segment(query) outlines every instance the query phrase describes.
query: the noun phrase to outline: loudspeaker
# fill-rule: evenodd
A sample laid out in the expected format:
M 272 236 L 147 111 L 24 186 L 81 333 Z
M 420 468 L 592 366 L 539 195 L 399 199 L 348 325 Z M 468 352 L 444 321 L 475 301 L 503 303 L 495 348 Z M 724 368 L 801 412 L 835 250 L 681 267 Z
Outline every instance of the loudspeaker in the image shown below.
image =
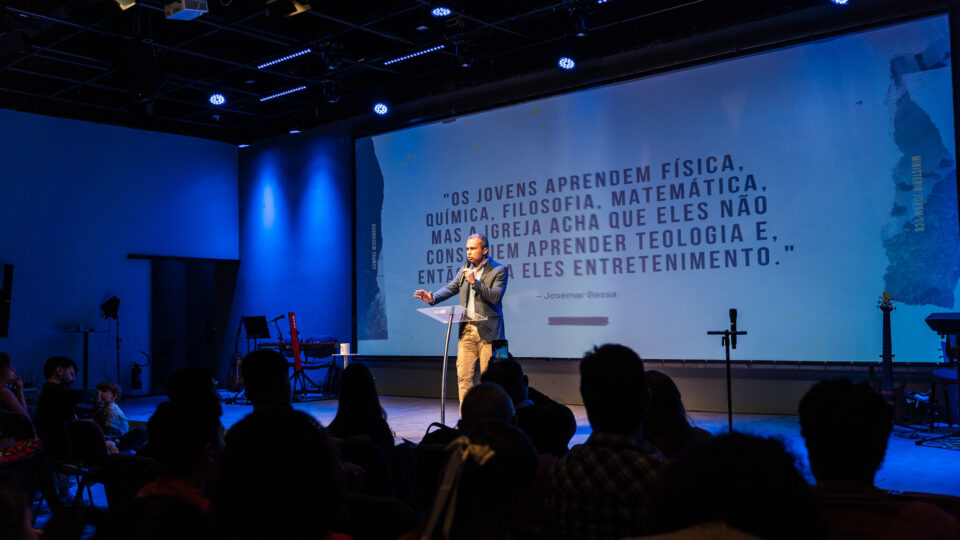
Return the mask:
M 13 270 L 14 266 L 11 264 L 5 264 L 3 270 L 3 287 L 0 291 L 0 337 L 8 337 L 10 314 L 10 310 L 12 291 Z

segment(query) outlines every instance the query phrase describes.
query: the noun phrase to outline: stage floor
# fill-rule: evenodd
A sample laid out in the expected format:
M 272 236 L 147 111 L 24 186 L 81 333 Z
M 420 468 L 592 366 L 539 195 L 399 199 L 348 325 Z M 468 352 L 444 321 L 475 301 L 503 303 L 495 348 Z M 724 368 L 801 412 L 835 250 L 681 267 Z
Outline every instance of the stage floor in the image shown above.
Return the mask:
M 897 426 L 889 442 L 886 460 L 876 478 L 876 484 L 881 488 L 905 491 L 919 491 L 960 496 L 960 451 L 947 449 L 916 446 L 914 440 L 903 438 L 913 430 Z M 440 420 L 440 399 L 382 396 L 381 402 L 388 415 L 388 421 L 399 443 L 404 439 L 418 443 L 429 424 Z M 736 414 L 734 418 L 734 429 L 746 433 L 782 439 L 789 450 L 797 456 L 798 462 L 811 482 L 805 449 L 796 416 L 788 415 Z M 164 397 L 155 396 L 125 400 L 121 406 L 130 420 L 146 422 L 158 403 L 164 401 Z M 326 426 L 336 415 L 337 400 L 297 402 L 293 406 L 312 415 Z M 690 412 L 690 417 L 696 425 L 716 434 L 727 430 L 727 418 L 725 413 Z M 578 427 L 571 444 L 583 443 L 591 432 L 583 406 L 572 405 Z M 247 405 L 225 405 L 222 423 L 228 428 L 253 409 Z M 446 418 L 448 425 L 453 425 L 458 417 L 456 400 L 447 399 L 446 404 Z

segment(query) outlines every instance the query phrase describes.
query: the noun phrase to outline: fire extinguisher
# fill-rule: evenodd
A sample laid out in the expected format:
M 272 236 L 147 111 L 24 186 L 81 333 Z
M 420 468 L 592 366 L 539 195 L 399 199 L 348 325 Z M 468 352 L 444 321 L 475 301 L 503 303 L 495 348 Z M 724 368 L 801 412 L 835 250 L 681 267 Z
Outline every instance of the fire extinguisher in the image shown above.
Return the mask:
M 147 358 L 147 362 L 141 365 L 131 361 L 131 382 L 130 384 L 131 390 L 140 390 L 143 386 L 141 376 L 143 368 L 149 366 L 152 361 L 151 357 L 145 352 L 141 350 L 140 352 Z

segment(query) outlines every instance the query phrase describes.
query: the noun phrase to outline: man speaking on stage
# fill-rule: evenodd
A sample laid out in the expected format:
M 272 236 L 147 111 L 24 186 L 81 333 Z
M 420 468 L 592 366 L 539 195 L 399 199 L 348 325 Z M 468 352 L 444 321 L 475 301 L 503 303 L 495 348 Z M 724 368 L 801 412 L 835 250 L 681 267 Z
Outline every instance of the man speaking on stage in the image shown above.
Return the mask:
M 441 302 L 459 292 L 461 305 L 480 316 L 488 319 L 474 322 L 461 322 L 460 326 L 456 368 L 458 380 L 459 398 L 461 405 L 466 392 L 473 386 L 478 359 L 481 373 L 485 371 L 493 354 L 493 341 L 505 339 L 502 305 L 502 300 L 508 282 L 508 268 L 488 257 L 489 246 L 485 235 L 475 233 L 469 236 L 466 243 L 466 264 L 450 283 L 433 293 L 416 289 L 414 296 L 431 305 Z

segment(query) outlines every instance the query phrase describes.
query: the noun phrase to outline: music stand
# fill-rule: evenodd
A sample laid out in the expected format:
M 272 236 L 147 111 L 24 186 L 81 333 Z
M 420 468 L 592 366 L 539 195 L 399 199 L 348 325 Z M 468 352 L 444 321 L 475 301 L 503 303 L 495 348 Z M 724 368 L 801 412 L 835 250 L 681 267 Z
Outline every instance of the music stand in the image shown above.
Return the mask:
M 269 338 L 270 334 L 266 318 L 265 316 L 248 316 L 243 318 L 244 328 L 247 338 L 256 339 Z
M 446 323 L 447 327 L 444 349 L 442 368 L 441 399 L 441 424 L 445 424 L 446 375 L 448 359 L 448 349 L 450 336 L 453 322 L 473 322 L 487 320 L 487 317 L 475 313 L 459 305 L 453 306 L 445 306 L 437 307 L 419 308 L 418 311 L 441 323 Z

